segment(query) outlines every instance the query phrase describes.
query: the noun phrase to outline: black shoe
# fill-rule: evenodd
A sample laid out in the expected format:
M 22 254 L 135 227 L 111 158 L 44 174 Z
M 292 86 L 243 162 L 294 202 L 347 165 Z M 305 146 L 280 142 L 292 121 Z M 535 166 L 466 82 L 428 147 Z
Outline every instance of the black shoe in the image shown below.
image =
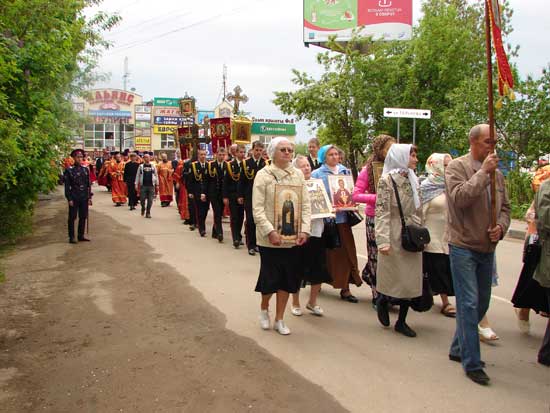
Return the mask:
M 449 354 L 449 356 L 448 354 L 449 360 L 456 362 L 461 363 L 461 360 L 462 361 L 460 356 L 457 356 Z M 486 367 L 486 363 L 482 360 L 480 360 L 480 364 L 482 368 L 484 368 Z
M 151 214 L 149 213 L 147 213 L 145 217 L 146 218 L 151 219 Z
M 259 253 L 260 251 L 258 246 L 257 245 L 254 249 L 256 253 Z
M 343 295 L 341 291 L 340 295 L 341 299 L 348 302 L 353 303 L 358 303 L 358 299 L 350 293 L 349 295 Z
M 406 322 L 397 322 L 394 327 L 395 331 L 400 333 L 406 336 L 407 337 L 409 337 L 413 338 L 417 336 L 416 332 L 407 325 Z
M 183 221 L 183 224 L 186 225 L 190 225 L 190 221 L 191 220 L 187 219 Z
M 550 360 L 546 360 L 542 358 L 539 357 L 537 361 L 538 361 L 538 363 L 543 365 L 546 366 L 550 367 Z
M 217 238 L 219 243 L 223 243 L 223 235 L 218 235 L 218 236 Z
M 249 255 L 254 256 L 256 255 L 256 251 L 253 249 L 249 249 L 248 252 Z
M 466 374 L 468 378 L 469 378 L 476 383 L 482 385 L 488 385 L 490 381 L 490 379 L 488 375 L 481 369 L 478 370 L 468 371 L 467 370 Z
M 141 216 L 144 216 L 145 214 L 145 208 L 141 208 Z
M 201 231 L 199 232 L 201 237 L 205 237 L 206 236 L 206 232 L 205 231 Z
M 197 228 L 193 225 L 190 225 L 189 228 L 190 231 L 193 231 Z
M 119 203 L 116 203 L 115 206 L 117 207 L 119 207 L 123 204 Z
M 388 307 L 388 302 L 380 297 L 379 297 L 376 304 L 376 307 L 378 319 L 381 324 L 386 327 L 389 327 L 390 323 Z
M 77 241 L 75 239 L 71 238 L 69 241 L 69 243 L 73 244 L 77 244 Z
M 79 237 L 78 240 L 80 242 L 90 242 L 91 240 L 84 237 Z
M 241 244 L 239 243 L 241 242 L 237 240 L 233 242 L 233 245 L 235 249 L 239 249 L 239 248 Z

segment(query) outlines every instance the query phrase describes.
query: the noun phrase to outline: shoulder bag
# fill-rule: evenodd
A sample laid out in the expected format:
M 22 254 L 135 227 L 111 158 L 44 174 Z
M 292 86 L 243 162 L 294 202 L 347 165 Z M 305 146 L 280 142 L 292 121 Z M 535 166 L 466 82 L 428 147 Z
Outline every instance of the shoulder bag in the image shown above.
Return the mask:
M 398 206 L 399 209 L 402 227 L 401 236 L 401 241 L 403 249 L 410 252 L 422 252 L 425 248 L 426 245 L 430 243 L 430 235 L 427 228 L 414 224 L 406 225 L 399 194 L 397 186 L 391 175 L 390 176 L 393 185 Z

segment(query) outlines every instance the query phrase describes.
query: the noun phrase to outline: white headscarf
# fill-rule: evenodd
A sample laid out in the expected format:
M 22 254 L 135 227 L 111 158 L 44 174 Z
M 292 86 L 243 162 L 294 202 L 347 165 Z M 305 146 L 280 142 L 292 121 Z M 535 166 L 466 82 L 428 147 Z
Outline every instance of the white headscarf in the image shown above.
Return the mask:
M 270 159 L 273 159 L 278 145 L 282 143 L 287 143 L 291 144 L 291 143 L 287 138 L 283 137 L 278 137 L 273 139 L 272 139 L 267 148 L 267 152 Z
M 393 144 L 390 148 L 386 156 L 384 164 L 383 174 L 407 173 L 412 189 L 414 202 L 416 209 L 420 208 L 421 204 L 418 189 L 419 185 L 417 176 L 413 170 L 408 168 L 410 158 L 410 154 L 412 145 L 408 144 Z

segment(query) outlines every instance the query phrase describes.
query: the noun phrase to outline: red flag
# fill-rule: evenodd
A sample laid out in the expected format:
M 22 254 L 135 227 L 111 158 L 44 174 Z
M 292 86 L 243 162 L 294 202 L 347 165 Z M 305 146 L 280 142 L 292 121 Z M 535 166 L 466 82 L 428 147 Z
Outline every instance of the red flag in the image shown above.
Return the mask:
M 498 0 L 486 0 L 488 3 L 488 7 L 490 15 L 491 27 L 493 42 L 497 58 L 499 95 L 502 96 L 508 95 L 512 100 L 515 98 L 513 93 L 514 81 L 512 73 L 504 47 L 502 37 L 502 24 L 500 4 Z

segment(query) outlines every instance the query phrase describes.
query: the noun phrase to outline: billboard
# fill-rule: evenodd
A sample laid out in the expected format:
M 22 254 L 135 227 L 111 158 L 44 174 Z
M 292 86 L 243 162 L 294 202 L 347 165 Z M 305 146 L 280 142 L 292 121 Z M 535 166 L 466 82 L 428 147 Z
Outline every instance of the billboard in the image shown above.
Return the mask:
M 177 98 L 173 98 L 155 97 L 154 100 L 154 105 L 155 107 L 159 106 L 166 107 L 178 107 L 179 109 L 179 99 Z
M 260 135 L 283 136 L 296 136 L 296 124 L 274 123 L 254 122 L 252 125 L 252 135 Z
M 329 37 L 336 36 L 336 41 L 349 41 L 355 28 L 361 36 L 371 36 L 376 40 L 410 40 L 412 35 L 412 0 L 304 0 L 304 44 L 320 44 L 328 41 Z

